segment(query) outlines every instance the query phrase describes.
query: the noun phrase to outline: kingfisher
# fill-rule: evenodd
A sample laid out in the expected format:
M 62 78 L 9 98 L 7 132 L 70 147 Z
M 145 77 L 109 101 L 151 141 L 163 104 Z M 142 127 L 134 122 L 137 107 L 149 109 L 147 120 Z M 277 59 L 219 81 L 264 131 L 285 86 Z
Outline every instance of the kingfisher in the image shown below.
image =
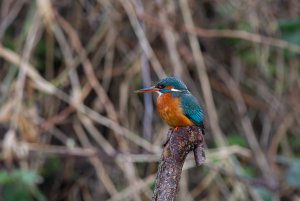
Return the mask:
M 166 77 L 160 81 L 154 86 L 134 91 L 137 93 L 153 92 L 157 92 L 159 95 L 157 99 L 157 110 L 163 120 L 170 126 L 176 129 L 180 127 L 187 126 L 197 126 L 201 127 L 204 135 L 204 120 L 205 116 L 202 108 L 195 97 L 189 91 L 184 83 L 178 79 L 174 77 Z

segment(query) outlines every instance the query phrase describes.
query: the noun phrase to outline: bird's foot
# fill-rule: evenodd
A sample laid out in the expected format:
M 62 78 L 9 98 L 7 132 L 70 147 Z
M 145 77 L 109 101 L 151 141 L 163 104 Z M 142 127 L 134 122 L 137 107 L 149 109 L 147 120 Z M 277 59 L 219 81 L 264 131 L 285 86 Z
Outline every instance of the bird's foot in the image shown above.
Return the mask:
M 176 132 L 179 130 L 179 126 L 177 126 L 174 128 L 174 132 L 175 130 Z

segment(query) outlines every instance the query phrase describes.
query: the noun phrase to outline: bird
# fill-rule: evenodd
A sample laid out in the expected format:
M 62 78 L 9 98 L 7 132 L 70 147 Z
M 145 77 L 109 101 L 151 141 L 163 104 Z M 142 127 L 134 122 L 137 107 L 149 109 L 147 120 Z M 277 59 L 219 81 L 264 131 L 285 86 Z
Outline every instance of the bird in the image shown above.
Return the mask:
M 205 117 L 204 112 L 202 108 L 197 100 L 191 93 L 183 82 L 175 77 L 165 77 L 154 86 L 147 88 L 140 89 L 135 91 L 137 93 L 155 92 L 158 93 L 157 102 L 157 110 L 163 120 L 171 127 L 175 128 L 176 130 L 180 127 L 187 126 L 197 126 L 201 128 L 204 135 L 204 121 Z

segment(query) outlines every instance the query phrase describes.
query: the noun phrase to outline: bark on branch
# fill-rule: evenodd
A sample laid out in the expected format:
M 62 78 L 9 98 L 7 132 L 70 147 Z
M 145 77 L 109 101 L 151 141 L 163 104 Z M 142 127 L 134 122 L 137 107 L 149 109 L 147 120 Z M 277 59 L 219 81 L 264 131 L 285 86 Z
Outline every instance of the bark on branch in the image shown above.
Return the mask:
M 151 201 L 174 201 L 175 199 L 183 165 L 187 155 L 190 151 L 194 151 L 195 160 L 197 165 L 203 164 L 205 160 L 204 147 L 204 139 L 202 129 L 196 126 L 188 126 L 186 127 L 181 127 L 177 129 L 170 129 L 168 134 L 169 138 L 168 142 L 165 145 L 161 158 L 157 174 L 155 187 L 153 196 Z

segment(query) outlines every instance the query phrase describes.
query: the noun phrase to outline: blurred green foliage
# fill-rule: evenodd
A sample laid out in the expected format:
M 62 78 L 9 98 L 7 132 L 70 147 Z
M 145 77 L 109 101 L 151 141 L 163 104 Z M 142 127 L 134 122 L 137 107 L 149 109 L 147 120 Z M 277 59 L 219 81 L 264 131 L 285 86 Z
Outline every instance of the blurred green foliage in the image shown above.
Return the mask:
M 291 44 L 300 45 L 300 18 L 296 19 L 287 19 L 279 20 L 278 25 L 281 34 L 281 38 L 286 41 L 290 42 Z M 288 59 L 296 56 L 296 54 L 295 53 L 288 50 L 286 50 L 286 56 Z
M 289 166 L 286 172 L 286 177 L 285 177 L 287 181 L 287 183 L 291 186 L 296 187 L 300 187 L 300 160 L 293 160 L 289 165 Z
M 264 188 L 255 188 L 256 193 L 260 194 L 259 195 L 263 200 L 264 201 L 272 201 L 276 200 L 275 196 L 273 195 L 275 194 L 269 191 Z
M 58 157 L 52 156 L 48 158 L 45 163 L 45 168 L 42 169 L 41 175 L 45 177 L 46 177 L 53 174 L 54 173 L 62 169 L 62 165 L 61 162 Z
M 41 201 L 45 200 L 44 196 L 43 195 L 39 190 L 37 186 L 38 183 L 41 182 L 41 178 L 35 171 L 29 170 L 19 169 L 21 170 L 14 170 L 10 172 L 8 171 L 0 171 L 0 181 L 1 189 L 3 197 L 6 201 L 30 201 L 35 199 L 36 200 Z
M 281 32 L 281 38 L 293 44 L 295 44 L 300 45 L 300 18 L 296 19 L 292 19 L 284 20 L 280 20 L 278 23 L 279 28 Z
M 245 138 L 241 135 L 237 134 L 233 134 L 229 135 L 227 139 L 229 144 L 232 145 L 238 145 L 243 147 L 247 147 L 247 143 Z

